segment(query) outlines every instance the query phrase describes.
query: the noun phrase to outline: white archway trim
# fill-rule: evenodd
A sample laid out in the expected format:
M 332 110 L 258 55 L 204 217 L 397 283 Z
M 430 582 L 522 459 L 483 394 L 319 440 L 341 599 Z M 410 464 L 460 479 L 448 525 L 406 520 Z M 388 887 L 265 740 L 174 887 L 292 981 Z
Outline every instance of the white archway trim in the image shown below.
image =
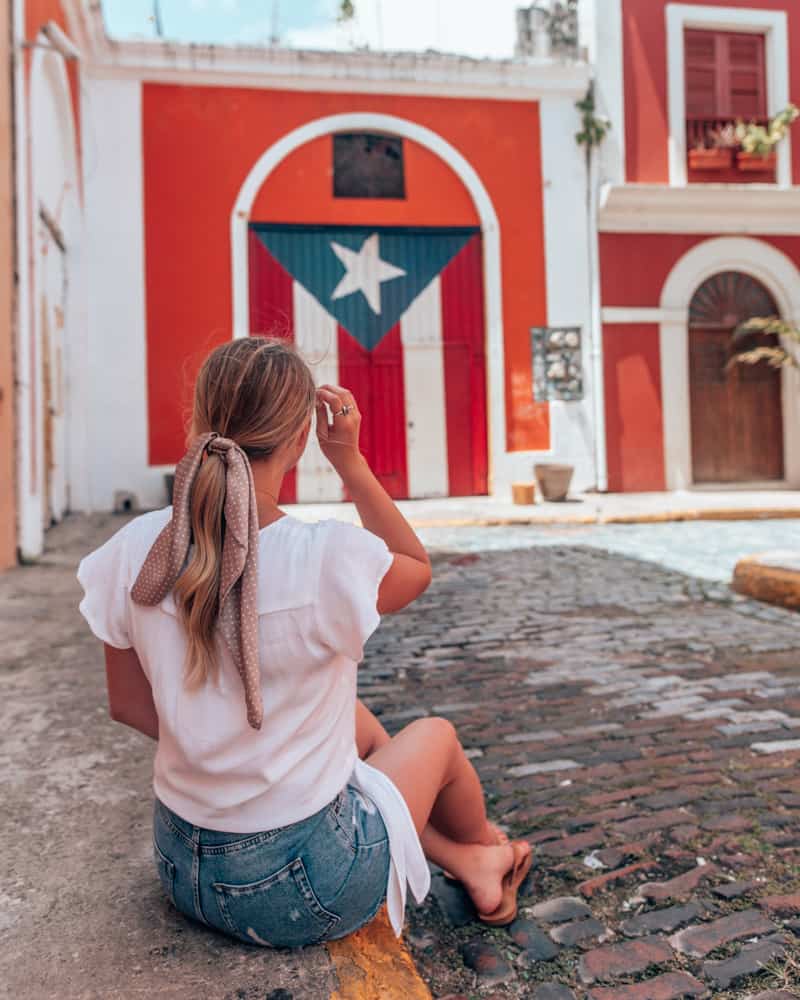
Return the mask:
M 287 134 L 268 148 L 254 164 L 241 187 L 233 208 L 230 222 L 232 275 L 233 337 L 249 336 L 249 284 L 248 229 L 253 202 L 262 185 L 281 162 L 294 151 L 309 141 L 338 131 L 369 130 L 395 134 L 424 146 L 446 163 L 460 179 L 471 196 L 480 220 L 483 242 L 486 325 L 489 466 L 490 470 L 490 492 L 494 492 L 505 449 L 505 395 L 499 222 L 489 194 L 476 171 L 461 153 L 436 132 L 407 119 L 379 113 L 357 112 L 327 116 L 307 123 Z
M 786 255 L 765 241 L 746 237 L 721 237 L 707 240 L 690 249 L 673 267 L 663 287 L 660 303 L 663 318 L 660 327 L 660 355 L 664 440 L 664 463 L 667 490 L 686 489 L 693 484 L 689 399 L 688 316 L 689 304 L 694 293 L 703 282 L 720 271 L 732 270 L 746 273 L 761 282 L 772 294 L 783 318 L 794 324 L 800 323 L 800 271 Z M 796 372 L 783 370 L 782 389 L 784 428 L 784 473 L 786 482 L 792 486 L 800 486 L 800 381 Z

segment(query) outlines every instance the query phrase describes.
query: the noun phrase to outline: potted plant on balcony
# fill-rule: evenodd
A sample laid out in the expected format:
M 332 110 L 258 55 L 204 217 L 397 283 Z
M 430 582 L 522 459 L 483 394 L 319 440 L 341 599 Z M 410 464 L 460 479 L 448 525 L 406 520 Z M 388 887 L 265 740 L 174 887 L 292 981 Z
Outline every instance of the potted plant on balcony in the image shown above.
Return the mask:
M 739 142 L 736 135 L 736 128 L 732 123 L 709 131 L 706 135 L 698 140 L 695 147 L 689 151 L 689 167 L 694 170 L 713 170 L 717 171 L 728 169 L 732 166 L 733 158 L 733 151 Z
M 739 170 L 766 171 L 775 169 L 776 159 L 775 146 L 786 134 L 788 129 L 800 114 L 800 110 L 793 103 L 771 118 L 766 126 L 752 123 L 737 122 L 736 133 L 741 148 L 737 154 L 737 166 Z

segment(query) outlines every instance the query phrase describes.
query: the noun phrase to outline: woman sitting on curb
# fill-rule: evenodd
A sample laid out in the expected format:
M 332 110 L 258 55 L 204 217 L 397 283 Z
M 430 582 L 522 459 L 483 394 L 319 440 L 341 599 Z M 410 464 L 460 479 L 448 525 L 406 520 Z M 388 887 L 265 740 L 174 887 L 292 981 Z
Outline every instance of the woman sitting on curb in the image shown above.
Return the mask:
M 431 884 L 424 854 L 463 883 L 483 922 L 507 924 L 515 917 L 517 891 L 532 862 L 529 844 L 506 841 L 487 820 L 482 788 L 448 720 L 420 718 L 391 738 L 356 697 L 356 676 L 364 645 L 384 614 L 401 610 L 424 591 L 432 578 L 428 556 L 414 532 L 368 467 L 359 449 L 360 413 L 350 392 L 330 385 L 315 389 L 310 370 L 286 340 L 250 336 L 225 343 L 209 354 L 196 380 L 189 449 L 177 466 L 172 506 L 136 516 L 81 562 L 77 574 L 85 593 L 79 607 L 95 635 L 104 642 L 111 716 L 158 740 L 154 766 L 153 853 L 164 891 L 182 913 L 252 944 L 297 947 L 346 935 L 370 921 L 385 900 L 396 934 L 402 930 L 406 885 L 421 902 Z M 329 519 L 311 525 L 286 514 L 277 506 L 282 480 L 305 450 L 315 408 L 318 444 L 356 505 L 364 528 Z

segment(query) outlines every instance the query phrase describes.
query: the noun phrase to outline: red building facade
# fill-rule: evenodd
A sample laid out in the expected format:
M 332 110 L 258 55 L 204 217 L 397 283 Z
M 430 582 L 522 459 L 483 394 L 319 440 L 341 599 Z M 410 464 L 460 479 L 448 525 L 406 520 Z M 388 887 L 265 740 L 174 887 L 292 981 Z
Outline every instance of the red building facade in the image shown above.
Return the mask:
M 800 94 L 800 9 L 779 0 L 696 4 L 658 0 L 615 0 L 617 51 L 598 55 L 598 86 L 614 118 L 615 139 L 604 155 L 604 174 L 598 214 L 608 488 L 612 491 L 656 490 L 732 484 L 798 485 L 798 387 L 795 374 L 728 364 L 731 332 L 740 322 L 765 310 L 795 324 L 800 320 L 800 127 L 778 143 L 773 158 L 753 160 L 732 144 L 732 127 L 737 120 L 765 122 Z
M 551 459 L 575 466 L 574 488 L 589 488 L 598 482 L 598 441 L 593 431 L 598 368 L 589 328 L 591 221 L 586 212 L 587 172 L 575 135 L 579 120 L 574 103 L 586 93 L 591 69 L 583 58 L 472 60 L 434 53 L 301 52 L 285 49 L 180 45 L 159 40 L 112 42 L 105 34 L 99 5 L 64 0 L 69 34 L 80 53 L 81 111 L 95 138 L 92 160 L 83 162 L 86 311 L 84 369 L 103 373 L 72 399 L 82 437 L 73 452 L 93 455 L 91 474 L 74 482 L 76 509 L 107 509 L 120 501 L 151 508 L 165 502 L 165 480 L 184 451 L 194 377 L 207 352 L 230 337 L 273 332 L 292 337 L 313 367 L 316 381 L 345 384 L 357 393 L 365 417 L 363 447 L 386 488 L 396 499 L 510 493 L 511 482 L 532 479 L 534 463 Z M 552 401 L 535 387 L 533 330 L 569 328 L 576 371 L 570 399 Z M 284 489 L 284 502 L 343 500 L 341 485 L 317 450 L 313 440 Z

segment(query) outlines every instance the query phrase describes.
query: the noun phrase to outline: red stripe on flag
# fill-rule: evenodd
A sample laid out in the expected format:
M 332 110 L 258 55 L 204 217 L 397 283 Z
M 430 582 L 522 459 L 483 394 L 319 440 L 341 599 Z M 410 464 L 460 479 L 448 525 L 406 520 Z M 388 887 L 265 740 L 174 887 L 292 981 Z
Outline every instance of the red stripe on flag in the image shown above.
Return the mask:
M 266 249 L 255 232 L 251 230 L 249 234 L 249 279 L 250 333 L 293 338 L 293 278 Z M 293 503 L 297 500 L 296 471 L 293 467 L 284 477 L 279 496 L 279 503 Z
M 366 351 L 342 326 L 338 327 L 338 347 L 340 384 L 353 392 L 362 413 L 361 448 L 376 476 L 390 495 L 396 499 L 407 498 L 408 488 L 405 425 L 406 420 L 403 381 L 403 355 L 399 324 L 396 324 L 371 352 Z
M 441 273 L 442 336 L 443 346 L 449 482 L 450 496 L 488 493 L 488 465 L 486 423 L 486 374 L 481 236 L 475 235 Z

